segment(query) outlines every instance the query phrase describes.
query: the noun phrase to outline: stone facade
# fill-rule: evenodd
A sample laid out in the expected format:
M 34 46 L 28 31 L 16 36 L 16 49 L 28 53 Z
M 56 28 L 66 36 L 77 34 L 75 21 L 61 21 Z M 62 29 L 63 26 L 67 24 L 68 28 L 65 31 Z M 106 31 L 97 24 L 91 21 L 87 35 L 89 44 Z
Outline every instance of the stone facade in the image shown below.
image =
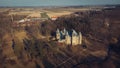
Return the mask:
M 61 31 L 58 29 L 57 28 L 56 34 L 56 38 L 58 41 L 58 42 L 67 44 L 68 45 L 75 45 L 82 44 L 82 36 L 81 32 L 77 33 L 75 30 L 69 31 L 68 32 L 65 28 L 63 31 Z

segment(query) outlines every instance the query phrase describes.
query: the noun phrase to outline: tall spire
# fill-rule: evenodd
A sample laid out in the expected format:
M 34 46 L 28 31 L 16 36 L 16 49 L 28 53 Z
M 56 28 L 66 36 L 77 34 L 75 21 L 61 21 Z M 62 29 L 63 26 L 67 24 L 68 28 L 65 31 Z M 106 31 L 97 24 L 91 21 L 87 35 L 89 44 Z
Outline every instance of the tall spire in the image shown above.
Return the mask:
M 66 29 L 64 27 L 64 30 L 62 32 L 63 35 L 66 35 Z
M 66 31 L 65 27 L 63 31 L 66 32 Z
M 60 31 L 57 27 L 57 31 L 55 32 L 59 33 Z
M 72 35 L 77 36 L 78 35 L 76 31 L 73 29 L 72 32 L 73 30 Z
M 60 39 L 60 30 L 58 28 L 56 31 L 56 38 L 57 40 Z

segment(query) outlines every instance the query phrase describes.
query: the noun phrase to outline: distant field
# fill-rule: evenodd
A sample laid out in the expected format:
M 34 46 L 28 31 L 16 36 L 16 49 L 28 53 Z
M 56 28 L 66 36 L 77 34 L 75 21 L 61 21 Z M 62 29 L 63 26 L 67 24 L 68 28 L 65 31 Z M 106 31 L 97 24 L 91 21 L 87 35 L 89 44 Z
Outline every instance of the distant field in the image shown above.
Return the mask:
M 68 15 L 72 13 L 73 12 L 66 11 L 63 11 L 59 12 L 56 13 L 54 12 L 49 12 L 47 13 L 49 17 L 58 16 L 58 17 L 64 15 Z
M 47 9 L 33 8 L 0 8 L 0 12 L 2 12 L 9 11 L 9 15 L 27 15 L 27 17 L 41 17 L 40 13 L 46 12 L 49 17 L 57 16 L 58 17 L 64 15 L 68 15 L 74 12 L 78 11 L 82 11 L 91 10 L 88 8 L 66 8 L 68 9 L 64 8 L 53 8 Z
M 82 11 L 91 10 L 88 8 L 76 8 L 78 9 L 72 8 L 67 8 L 69 9 L 61 8 L 60 9 L 58 8 L 56 9 L 50 9 L 44 10 L 45 13 L 46 11 L 49 17 L 56 16 L 60 17 L 58 16 L 68 15 L 74 12 L 78 11 Z

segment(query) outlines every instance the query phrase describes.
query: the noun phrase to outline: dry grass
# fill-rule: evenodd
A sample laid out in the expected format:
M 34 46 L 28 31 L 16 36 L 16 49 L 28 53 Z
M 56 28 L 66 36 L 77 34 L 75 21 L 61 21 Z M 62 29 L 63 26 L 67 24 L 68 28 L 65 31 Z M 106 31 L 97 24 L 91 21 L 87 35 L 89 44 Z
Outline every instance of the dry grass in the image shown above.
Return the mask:
M 27 38 L 27 35 L 25 31 L 21 31 L 19 32 L 15 32 L 15 38 L 16 38 L 20 41 L 21 41 L 25 38 Z
M 10 35 L 6 34 L 4 37 L 5 42 L 6 44 L 2 46 L 4 46 L 3 49 L 3 55 L 7 57 L 6 59 L 9 59 L 14 57 L 15 60 L 16 58 L 16 57 L 12 48 L 12 37 Z
M 49 17 L 57 16 L 58 17 L 65 15 L 68 15 L 72 13 L 73 12 L 66 11 L 62 11 L 60 12 L 55 13 L 53 12 L 49 12 L 47 13 Z
M 40 12 L 35 12 L 30 14 L 26 17 L 41 17 Z

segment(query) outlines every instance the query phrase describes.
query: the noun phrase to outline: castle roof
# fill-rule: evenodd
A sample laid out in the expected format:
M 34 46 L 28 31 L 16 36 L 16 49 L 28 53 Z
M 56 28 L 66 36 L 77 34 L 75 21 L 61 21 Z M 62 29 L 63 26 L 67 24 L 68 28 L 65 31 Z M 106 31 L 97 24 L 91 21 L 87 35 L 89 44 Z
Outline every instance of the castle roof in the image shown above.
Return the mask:
M 74 36 L 78 35 L 78 34 L 73 28 L 72 32 L 73 30 L 72 35 Z

